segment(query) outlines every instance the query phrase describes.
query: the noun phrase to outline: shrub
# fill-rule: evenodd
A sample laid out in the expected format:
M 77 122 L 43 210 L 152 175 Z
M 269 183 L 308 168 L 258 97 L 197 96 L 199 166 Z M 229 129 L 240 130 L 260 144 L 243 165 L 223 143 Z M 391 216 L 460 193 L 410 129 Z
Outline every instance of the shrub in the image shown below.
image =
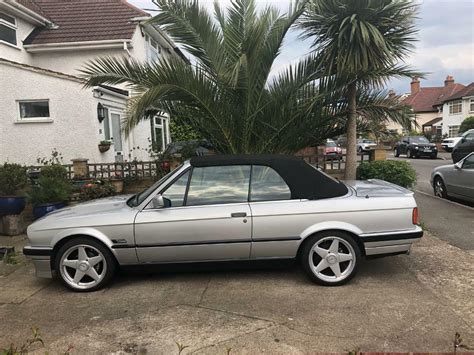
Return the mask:
M 364 180 L 369 179 L 381 179 L 398 185 L 407 188 L 412 187 L 416 181 L 416 172 L 407 161 L 397 161 L 385 160 L 383 161 L 375 161 L 367 163 L 361 163 L 357 170 L 358 179 Z
M 37 184 L 33 186 L 28 196 L 29 201 L 35 206 L 48 203 L 64 202 L 69 200 L 71 189 L 71 185 L 67 179 L 67 170 L 62 166 L 57 164 L 42 166 Z
M 0 196 L 13 196 L 17 195 L 20 191 L 26 187 L 28 183 L 27 172 L 26 167 L 18 164 L 12 163 L 5 163 L 2 165 L 0 165 Z
M 465 132 L 471 129 L 474 129 L 474 116 L 470 116 L 466 118 L 465 118 L 461 124 L 459 130 L 459 132 L 460 134 Z
M 110 182 L 106 181 L 97 181 L 97 182 L 89 184 L 84 185 L 81 190 L 79 196 L 79 200 L 84 201 L 91 200 L 101 198 L 112 196 L 116 194 L 116 190 L 114 186 Z

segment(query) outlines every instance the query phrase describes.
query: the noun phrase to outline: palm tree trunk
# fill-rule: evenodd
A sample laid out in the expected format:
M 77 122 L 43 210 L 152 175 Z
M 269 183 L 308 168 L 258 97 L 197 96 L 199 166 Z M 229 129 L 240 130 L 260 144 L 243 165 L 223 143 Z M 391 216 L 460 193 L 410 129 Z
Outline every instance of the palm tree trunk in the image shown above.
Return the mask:
M 351 83 L 348 88 L 348 99 L 349 113 L 347 125 L 347 148 L 346 153 L 345 176 L 345 180 L 356 180 L 357 158 L 356 144 L 357 136 L 357 115 L 356 111 L 357 107 L 356 96 L 356 83 Z

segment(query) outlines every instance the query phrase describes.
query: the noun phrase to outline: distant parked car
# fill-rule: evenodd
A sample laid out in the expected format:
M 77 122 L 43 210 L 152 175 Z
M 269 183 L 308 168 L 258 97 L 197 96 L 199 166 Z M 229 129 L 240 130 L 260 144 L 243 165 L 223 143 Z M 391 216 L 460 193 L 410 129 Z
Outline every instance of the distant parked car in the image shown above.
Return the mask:
M 377 145 L 373 140 L 367 139 L 360 139 L 358 140 L 357 141 L 357 151 L 360 153 L 369 151 L 371 149 Z
M 342 148 L 339 147 L 336 142 L 330 139 L 329 138 L 326 142 L 325 147 L 325 153 L 326 160 L 342 160 Z
M 447 138 L 443 140 L 442 141 L 441 145 L 443 149 L 447 152 L 452 152 L 452 151 L 454 147 L 462 138 L 461 136 L 459 137 Z
M 345 136 L 341 136 L 337 138 L 336 142 L 339 147 L 346 147 L 347 145 L 347 137 Z
M 394 153 L 395 157 L 404 154 L 409 158 L 417 158 L 422 156 L 426 156 L 436 160 L 438 151 L 435 144 L 430 142 L 426 137 L 422 136 L 407 136 L 402 138 L 402 140 L 397 143 L 394 149 Z
M 453 197 L 468 200 L 474 202 L 474 153 L 470 153 L 469 155 L 457 163 L 438 167 L 434 169 L 431 175 L 431 182 L 435 195 L 442 198 Z
M 461 139 L 456 145 L 453 149 L 452 154 L 452 158 L 454 163 L 456 163 L 472 152 L 474 152 L 474 129 L 473 129 L 466 131 L 461 137 Z
M 162 156 L 161 167 L 164 172 L 168 172 L 174 168 L 173 164 L 178 165 L 183 161 L 192 157 L 193 156 L 201 156 L 215 154 L 212 145 L 206 140 L 190 140 L 188 141 L 179 141 L 170 143 L 167 147 Z

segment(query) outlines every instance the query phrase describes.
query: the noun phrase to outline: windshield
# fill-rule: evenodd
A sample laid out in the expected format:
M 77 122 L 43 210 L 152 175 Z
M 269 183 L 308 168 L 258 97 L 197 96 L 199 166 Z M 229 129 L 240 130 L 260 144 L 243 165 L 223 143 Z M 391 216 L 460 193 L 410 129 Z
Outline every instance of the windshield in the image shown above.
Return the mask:
M 335 147 L 337 146 L 335 142 L 333 141 L 327 141 L 326 144 L 327 147 Z
M 422 136 L 418 136 L 416 137 L 412 137 L 410 138 L 411 142 L 418 143 L 430 143 L 428 139 L 426 137 Z
M 182 165 L 178 166 L 175 170 L 171 171 L 151 186 L 139 193 L 131 197 L 127 202 L 127 204 L 131 207 L 135 207 L 139 205 L 152 193 L 156 190 L 156 188 L 164 182 L 179 169 Z

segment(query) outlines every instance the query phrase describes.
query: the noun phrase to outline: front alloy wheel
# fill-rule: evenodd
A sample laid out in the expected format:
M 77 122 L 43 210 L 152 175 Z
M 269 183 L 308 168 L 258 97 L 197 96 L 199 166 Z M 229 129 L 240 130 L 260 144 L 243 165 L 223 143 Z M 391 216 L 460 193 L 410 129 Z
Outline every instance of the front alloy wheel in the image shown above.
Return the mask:
M 359 248 L 354 240 L 350 236 L 343 232 L 334 231 L 322 233 L 312 238 L 305 246 L 303 250 L 302 260 L 304 269 L 313 281 L 322 285 L 334 286 L 341 285 L 349 281 L 356 273 L 359 265 L 359 261 L 361 257 Z
M 410 149 L 408 149 L 407 152 L 407 158 L 412 158 L 412 153 Z
M 110 281 L 115 271 L 115 261 L 109 250 L 96 241 L 85 238 L 77 238 L 68 242 L 60 248 L 55 259 L 55 269 L 61 281 L 69 288 L 75 291 L 93 291 L 100 288 Z

